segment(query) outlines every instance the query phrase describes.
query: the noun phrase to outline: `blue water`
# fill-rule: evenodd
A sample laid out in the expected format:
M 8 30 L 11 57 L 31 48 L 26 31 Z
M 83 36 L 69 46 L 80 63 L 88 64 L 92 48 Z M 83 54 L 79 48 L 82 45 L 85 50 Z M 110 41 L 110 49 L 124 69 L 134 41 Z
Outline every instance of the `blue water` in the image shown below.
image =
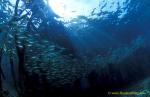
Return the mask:
M 116 95 L 108 95 L 107 92 L 118 91 L 127 91 L 125 90 L 136 92 L 143 91 L 149 97 L 150 85 L 146 85 L 149 83 L 150 65 L 150 0 L 100 0 L 98 9 L 93 9 L 89 15 L 80 15 L 76 17 L 68 19 L 69 18 L 59 16 L 46 2 L 46 0 L 29 0 L 28 2 L 24 0 L 20 0 L 16 12 L 15 5 L 16 0 L 1 0 L 0 3 L 0 95 L 4 95 L 2 97 L 12 96 L 21 97 L 81 97 L 79 96 L 88 97 L 105 97 L 110 96 L 114 97 Z M 137 97 L 145 97 L 142 95 L 134 95 Z M 84 0 L 85 1 L 88 5 L 88 1 Z
M 122 5 L 122 0 L 118 0 L 113 2 L 110 4 L 110 2 L 104 0 L 102 4 L 100 3 L 101 8 L 99 13 L 97 14 L 95 19 L 91 19 L 87 17 L 80 17 L 72 22 L 68 23 L 69 26 L 66 27 L 68 35 L 78 53 L 82 53 L 84 55 L 89 54 L 90 56 L 98 52 L 99 53 L 107 53 L 108 49 L 112 48 L 116 48 L 116 47 L 128 44 L 132 41 L 139 37 L 141 37 L 145 38 L 145 42 L 147 46 L 149 45 L 147 36 L 149 36 L 149 14 L 150 16 L 149 9 L 149 2 L 145 0 L 146 1 L 138 1 L 126 0 Z M 115 9 L 111 11 L 110 9 L 113 8 Z M 67 26 L 67 23 L 63 24 Z M 72 23 L 75 22 L 77 23 Z

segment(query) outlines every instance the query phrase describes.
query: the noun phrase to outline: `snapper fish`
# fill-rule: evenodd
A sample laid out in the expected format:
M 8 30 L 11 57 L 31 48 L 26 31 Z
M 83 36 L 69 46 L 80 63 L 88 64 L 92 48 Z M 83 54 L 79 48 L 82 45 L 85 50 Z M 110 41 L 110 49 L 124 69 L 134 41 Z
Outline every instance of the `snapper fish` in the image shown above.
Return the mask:
M 41 36 L 39 34 L 35 34 L 35 36 Z
M 7 50 L 7 48 L 5 44 L 4 43 L 3 49 L 5 53 Z
M 33 45 L 29 44 L 26 46 L 30 47 Z
M 16 43 L 21 44 L 21 41 L 17 41 Z
M 23 46 L 22 45 L 18 45 L 19 48 L 23 48 Z
M 9 37 L 12 38 L 13 38 L 13 35 L 12 34 L 8 34 Z
M 21 36 L 17 38 L 21 39 L 26 39 L 26 37 L 24 36 Z

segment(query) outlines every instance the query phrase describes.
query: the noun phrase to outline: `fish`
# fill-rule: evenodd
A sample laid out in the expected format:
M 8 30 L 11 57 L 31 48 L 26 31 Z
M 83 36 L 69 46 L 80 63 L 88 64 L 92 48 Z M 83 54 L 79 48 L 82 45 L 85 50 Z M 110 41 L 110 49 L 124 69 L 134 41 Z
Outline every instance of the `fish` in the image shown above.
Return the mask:
M 26 46 L 30 47 L 33 45 L 29 44 Z
M 8 41 L 9 44 L 13 43 L 11 42 L 13 41 Z
M 8 34 L 8 35 L 10 38 L 14 38 L 12 34 Z
M 21 39 L 26 39 L 28 37 L 23 36 L 21 36 L 17 38 Z
M 33 44 L 35 42 L 29 41 L 30 44 Z
M 34 56 L 30 58 L 34 59 L 38 58 Z
M 35 34 L 35 36 L 41 36 L 39 34 Z
M 15 41 L 19 44 L 21 44 L 21 41 Z
M 5 43 L 3 49 L 5 53 L 7 50 Z
M 19 48 L 23 48 L 23 46 L 22 45 L 18 45 Z

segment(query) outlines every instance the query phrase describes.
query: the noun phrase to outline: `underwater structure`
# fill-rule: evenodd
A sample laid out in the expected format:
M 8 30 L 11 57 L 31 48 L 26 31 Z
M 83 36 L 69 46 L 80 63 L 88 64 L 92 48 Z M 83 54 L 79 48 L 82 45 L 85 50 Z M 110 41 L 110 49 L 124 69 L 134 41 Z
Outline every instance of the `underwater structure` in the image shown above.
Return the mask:
M 150 97 L 150 31 L 149 27 L 150 23 L 150 1 L 148 0 L 141 1 L 137 0 L 0 0 L 0 97 L 117 97 Z

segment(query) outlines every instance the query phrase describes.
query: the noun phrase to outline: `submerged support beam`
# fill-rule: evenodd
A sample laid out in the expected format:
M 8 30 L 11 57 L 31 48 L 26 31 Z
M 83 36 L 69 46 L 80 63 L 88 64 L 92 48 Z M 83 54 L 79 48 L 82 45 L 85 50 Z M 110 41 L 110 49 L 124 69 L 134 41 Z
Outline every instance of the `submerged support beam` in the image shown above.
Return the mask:
M 1 76 L 2 70 L 1 66 L 2 54 L 2 48 L 0 48 L 0 90 L 2 90 L 2 81 Z
M 2 53 L 3 49 L 1 47 L 0 50 L 0 90 L 3 90 L 2 85 L 2 77 L 5 81 L 5 76 L 3 72 L 1 64 L 2 63 L 2 59 L 3 51 Z

